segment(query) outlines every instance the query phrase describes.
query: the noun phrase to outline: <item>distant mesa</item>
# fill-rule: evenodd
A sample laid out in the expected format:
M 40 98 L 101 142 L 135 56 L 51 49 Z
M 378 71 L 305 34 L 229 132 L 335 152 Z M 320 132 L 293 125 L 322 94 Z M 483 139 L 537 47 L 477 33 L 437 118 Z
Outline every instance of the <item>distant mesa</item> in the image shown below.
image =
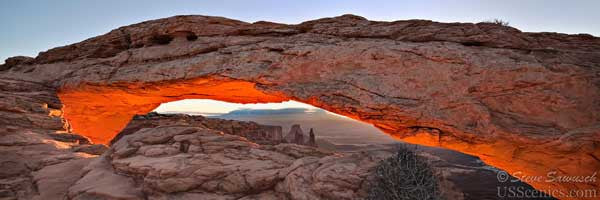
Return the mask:
M 234 117 L 243 116 L 247 116 L 252 115 L 250 116 L 265 115 L 276 115 L 295 114 L 308 113 L 306 112 L 315 113 L 326 113 L 326 111 L 321 109 L 294 108 L 270 109 L 262 109 L 242 108 L 244 109 L 239 109 L 231 111 L 227 113 L 213 113 L 207 112 L 185 111 L 161 111 L 158 113 L 165 114 L 181 114 L 196 115 L 200 115 L 208 117 L 227 117 L 236 116 Z
M 226 114 L 220 115 L 223 116 L 228 116 L 253 115 L 269 115 L 288 114 L 292 114 L 303 113 L 308 112 L 313 110 L 305 108 L 285 108 L 283 109 L 240 109 L 232 111 Z M 315 112 L 324 112 L 326 111 L 320 109 L 316 109 Z

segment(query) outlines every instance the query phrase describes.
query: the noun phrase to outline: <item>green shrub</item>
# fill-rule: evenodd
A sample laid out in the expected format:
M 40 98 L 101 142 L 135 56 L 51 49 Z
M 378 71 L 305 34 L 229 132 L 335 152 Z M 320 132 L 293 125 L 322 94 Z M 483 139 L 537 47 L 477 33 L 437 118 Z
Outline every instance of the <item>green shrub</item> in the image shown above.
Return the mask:
M 380 163 L 375 170 L 374 178 L 370 186 L 367 197 L 368 200 L 434 200 L 441 199 L 440 192 L 438 186 L 438 182 L 433 170 L 425 160 L 414 152 L 403 146 L 399 146 L 396 154 Z

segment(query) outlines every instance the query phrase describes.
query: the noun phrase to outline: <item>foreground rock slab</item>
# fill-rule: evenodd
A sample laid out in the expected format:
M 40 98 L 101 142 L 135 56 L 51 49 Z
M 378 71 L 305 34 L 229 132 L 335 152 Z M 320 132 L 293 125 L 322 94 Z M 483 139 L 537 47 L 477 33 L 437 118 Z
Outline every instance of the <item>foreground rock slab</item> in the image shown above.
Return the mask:
M 348 157 L 320 151 L 315 148 L 292 144 L 260 145 L 250 142 L 245 138 L 208 129 L 188 126 L 163 126 L 155 128 L 145 128 L 133 134 L 127 135 L 114 144 L 110 150 L 85 169 L 87 174 L 69 189 L 69 198 L 76 199 L 98 198 L 103 199 L 256 199 L 354 199 L 365 195 L 366 182 L 363 182 L 377 162 L 390 154 L 386 153 Z
M 259 145 L 241 137 L 206 128 L 175 124 L 142 129 L 122 137 L 105 154 L 94 160 L 82 170 L 83 176 L 68 189 L 68 199 L 256 199 L 300 200 L 325 199 L 363 199 L 371 186 L 375 168 L 382 160 L 394 155 L 394 148 L 382 148 L 350 153 L 335 153 L 308 146 L 293 144 Z M 475 165 L 452 163 L 428 152 L 419 152 L 419 156 L 425 156 L 439 176 L 433 178 L 438 180 L 443 196 L 448 199 L 461 199 L 492 198 L 497 197 L 496 186 L 507 186 L 512 184 L 498 183 L 477 189 L 473 189 L 474 185 L 462 180 L 471 178 L 494 179 L 496 171 Z M 535 191 L 532 187 L 526 184 L 519 183 L 512 185 Z

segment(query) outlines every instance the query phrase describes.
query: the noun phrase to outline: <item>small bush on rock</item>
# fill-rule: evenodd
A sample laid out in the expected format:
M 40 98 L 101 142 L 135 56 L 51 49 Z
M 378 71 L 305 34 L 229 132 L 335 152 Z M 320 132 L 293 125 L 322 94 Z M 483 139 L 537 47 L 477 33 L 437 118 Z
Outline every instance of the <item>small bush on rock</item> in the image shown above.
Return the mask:
M 509 26 L 509 22 L 499 19 L 492 19 L 494 20 L 486 21 L 487 23 L 491 23 L 503 26 Z
M 433 170 L 423 158 L 419 156 L 413 151 L 404 146 L 399 146 L 396 154 L 380 163 L 375 170 L 374 178 L 370 188 L 366 199 L 371 200 L 435 200 L 442 199 L 440 193 L 438 186 L 438 182 Z

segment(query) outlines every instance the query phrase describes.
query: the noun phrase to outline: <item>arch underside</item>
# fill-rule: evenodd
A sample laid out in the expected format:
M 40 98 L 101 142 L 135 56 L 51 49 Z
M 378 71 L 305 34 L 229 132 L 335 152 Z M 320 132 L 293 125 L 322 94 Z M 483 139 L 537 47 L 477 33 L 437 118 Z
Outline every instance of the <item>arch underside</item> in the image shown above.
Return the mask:
M 444 24 L 427 21 L 373 22 L 354 16 L 322 19 L 297 25 L 288 25 L 262 22 L 253 24 L 221 18 L 198 16 L 181 16 L 146 22 L 116 29 L 104 35 L 75 44 L 50 50 L 31 60 L 9 62 L 0 68 L 10 68 L 2 76 L 43 83 L 56 88 L 63 105 L 63 113 L 73 132 L 87 136 L 97 143 L 107 143 L 135 115 L 149 112 L 162 103 L 184 99 L 211 99 L 239 103 L 261 103 L 291 100 L 302 102 L 369 123 L 400 140 L 418 144 L 443 147 L 478 156 L 487 163 L 513 173 L 545 176 L 548 172 L 557 171 L 566 175 L 591 175 L 600 169 L 600 70 L 600 39 L 582 36 L 524 33 L 509 27 L 485 24 Z M 598 182 L 586 183 L 528 182 L 538 189 L 553 189 L 598 188 Z M 552 42 L 544 43 L 544 38 L 553 38 Z
M 573 160 L 572 156 L 586 157 L 591 155 L 580 155 L 584 152 L 568 151 L 571 144 L 565 143 L 561 140 L 542 142 L 532 139 L 527 141 L 522 138 L 514 138 L 499 136 L 489 140 L 478 138 L 458 138 L 450 132 L 435 127 L 401 124 L 394 124 L 395 120 L 391 119 L 372 118 L 354 110 L 343 106 L 329 104 L 319 98 L 312 97 L 305 99 L 289 96 L 285 93 L 259 89 L 255 83 L 222 77 L 209 76 L 190 80 L 172 81 L 148 84 L 129 84 L 121 83 L 110 85 L 83 85 L 74 89 L 67 89 L 59 91 L 58 95 L 63 104 L 63 116 L 69 124 L 72 132 L 86 136 L 96 143 L 108 144 L 129 122 L 134 115 L 147 113 L 153 110 L 162 103 L 186 99 L 210 99 L 236 103 L 266 103 L 293 100 L 299 101 L 323 108 L 333 112 L 370 123 L 399 140 L 411 143 L 429 146 L 443 147 L 480 157 L 486 163 L 513 173 L 535 176 L 546 176 L 547 171 L 574 172 L 581 174 L 594 173 L 596 161 Z M 543 188 L 573 188 L 582 186 L 551 183 L 531 182 L 534 187 Z M 552 154 L 549 149 L 560 149 L 562 146 L 568 149 L 561 154 Z M 592 136 L 594 129 L 582 133 Z M 596 151 L 589 148 L 590 152 Z

